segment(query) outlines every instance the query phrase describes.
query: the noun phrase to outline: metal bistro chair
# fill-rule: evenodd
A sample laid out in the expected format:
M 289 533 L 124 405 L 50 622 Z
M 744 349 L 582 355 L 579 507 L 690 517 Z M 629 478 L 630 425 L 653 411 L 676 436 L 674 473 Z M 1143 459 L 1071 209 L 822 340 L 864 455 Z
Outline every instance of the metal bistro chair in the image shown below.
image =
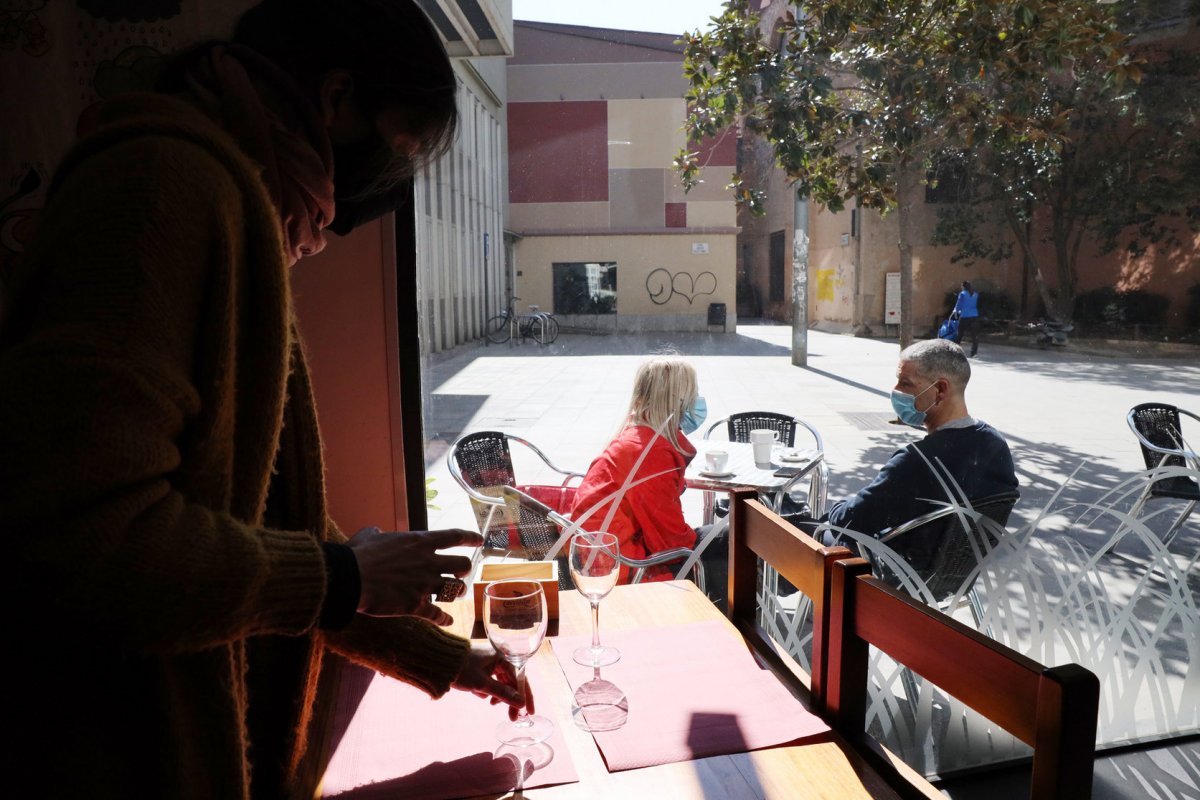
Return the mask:
M 882 532 L 878 538 L 911 565 L 928 590 L 940 610 L 951 614 L 951 600 L 960 596 L 969 606 L 977 628 L 983 624 L 983 610 L 974 586 L 980 557 L 998 544 L 1019 495 L 1015 490 L 967 502 L 978 518 L 968 510 L 955 506 L 941 508 Z M 871 563 L 873 573 L 885 583 L 904 590 L 899 576 L 860 542 L 860 554 Z
M 538 524 L 551 526 L 556 532 L 565 531 L 572 525 L 571 520 L 545 503 L 515 487 L 506 487 L 501 490 L 505 501 L 513 510 L 519 512 L 521 520 L 536 519 Z M 629 582 L 634 585 L 641 581 L 649 567 L 685 561 L 693 555 L 693 549 L 683 547 L 656 552 L 644 559 L 636 559 L 618 554 L 618 562 L 634 571 Z M 694 581 L 701 592 L 706 592 L 705 578 L 702 563 L 697 559 L 694 563 L 691 572 Z M 562 574 L 567 571 L 568 588 L 574 588 L 569 582 L 569 570 L 566 566 L 567 553 L 565 543 L 557 558 L 560 562 L 560 589 L 563 583 Z
M 779 432 L 779 442 L 788 447 L 795 447 L 797 430 L 805 428 L 813 437 L 816 451 L 824 452 L 823 440 L 818 430 L 803 419 L 789 415 L 765 411 L 751 411 L 738 413 L 716 421 L 706 430 L 703 439 L 710 440 L 714 432 L 724 424 L 730 442 L 749 443 L 751 430 L 765 429 Z M 828 468 L 823 457 L 808 474 L 809 479 L 808 502 L 810 516 L 817 518 L 824 514 L 827 500 Z M 764 499 L 777 514 L 789 511 L 784 505 L 792 490 L 806 475 L 800 475 Z
M 485 537 L 485 548 L 508 551 L 521 549 L 529 560 L 543 560 L 553 548 L 570 521 L 566 516 L 573 502 L 575 489 L 570 482 L 584 474 L 559 468 L 537 447 L 525 439 L 498 431 L 481 431 L 462 435 L 451 447 L 447 462 L 452 477 L 468 494 L 480 531 Z M 533 451 L 550 468 L 564 477 L 560 486 L 516 485 L 509 441 L 517 442 Z M 635 559 L 619 556 L 620 561 L 634 570 L 633 583 L 640 582 L 647 567 L 685 560 L 693 553 L 691 549 L 679 548 L 654 554 L 646 559 Z M 574 589 L 566 562 L 567 552 L 559 551 L 559 588 Z M 699 589 L 705 589 L 702 569 L 698 560 L 692 571 Z
M 1147 470 L 1152 470 L 1164 467 L 1187 467 L 1200 471 L 1200 455 L 1186 449 L 1182 436 L 1181 415 L 1200 422 L 1200 416 L 1171 405 L 1159 403 L 1144 403 L 1133 407 L 1127 414 L 1127 423 L 1139 442 Z M 1136 518 L 1146 502 L 1152 498 L 1167 498 L 1187 501 L 1187 505 L 1163 537 L 1163 546 L 1168 545 L 1200 501 L 1200 483 L 1186 475 L 1178 475 L 1151 481 L 1130 510 L 1130 516 Z
M 552 470 L 563 477 L 560 486 L 522 486 L 524 491 L 552 504 L 560 511 L 568 511 L 573 500 L 574 488 L 569 484 L 574 480 L 583 478 L 583 473 L 560 469 L 537 447 L 523 438 L 502 432 L 489 430 L 465 434 L 452 443 L 447 461 L 451 476 L 468 493 L 479 530 L 485 537 L 485 548 L 506 550 L 523 547 L 535 561 L 544 556 L 557 540 L 557 532 L 552 525 L 532 519 L 513 517 L 503 497 L 503 487 L 518 487 L 509 442 L 516 442 L 532 451 Z

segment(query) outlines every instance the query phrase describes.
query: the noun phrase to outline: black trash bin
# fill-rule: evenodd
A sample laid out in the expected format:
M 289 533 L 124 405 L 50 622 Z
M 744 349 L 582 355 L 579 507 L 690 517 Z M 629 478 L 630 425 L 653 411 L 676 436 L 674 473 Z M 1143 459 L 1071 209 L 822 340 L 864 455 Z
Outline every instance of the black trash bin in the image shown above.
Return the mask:
M 711 303 L 708 305 L 707 324 L 710 326 L 719 325 L 724 329 L 726 322 L 726 303 Z

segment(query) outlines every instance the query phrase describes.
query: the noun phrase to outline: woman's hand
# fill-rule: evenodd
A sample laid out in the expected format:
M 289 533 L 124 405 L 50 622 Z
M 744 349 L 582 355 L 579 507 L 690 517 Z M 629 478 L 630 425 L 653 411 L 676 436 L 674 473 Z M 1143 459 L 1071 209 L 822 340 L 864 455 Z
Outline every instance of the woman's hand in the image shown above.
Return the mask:
M 487 644 L 473 644 L 459 675 L 451 684 L 453 688 L 470 692 L 480 697 L 488 698 L 493 705 L 502 702 L 509 704 L 509 718 L 516 720 L 520 707 L 525 706 L 531 714 L 534 710 L 534 699 L 526 681 L 524 692 L 518 687 L 514 667 L 502 656 Z
M 361 589 L 358 612 L 373 616 L 419 616 L 441 626 L 453 623 L 452 617 L 432 603 L 432 598 L 441 588 L 448 574 L 462 578 L 471 571 L 471 558 L 437 553 L 439 549 L 458 546 L 481 546 L 484 538 L 480 534 L 458 529 L 423 532 L 383 532 L 373 527 L 359 530 L 348 542 L 357 560 L 361 582 Z

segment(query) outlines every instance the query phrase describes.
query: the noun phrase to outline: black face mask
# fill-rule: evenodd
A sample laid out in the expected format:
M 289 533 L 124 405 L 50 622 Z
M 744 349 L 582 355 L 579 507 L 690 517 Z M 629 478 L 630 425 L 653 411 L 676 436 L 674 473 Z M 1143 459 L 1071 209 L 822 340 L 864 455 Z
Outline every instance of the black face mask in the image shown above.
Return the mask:
M 357 142 L 333 146 L 335 215 L 327 229 L 340 236 L 345 236 L 355 228 L 394 210 L 402 204 L 409 194 L 409 183 L 405 180 L 394 186 L 373 190 L 369 189 L 393 155 L 380 133 L 373 131 L 371 135 Z

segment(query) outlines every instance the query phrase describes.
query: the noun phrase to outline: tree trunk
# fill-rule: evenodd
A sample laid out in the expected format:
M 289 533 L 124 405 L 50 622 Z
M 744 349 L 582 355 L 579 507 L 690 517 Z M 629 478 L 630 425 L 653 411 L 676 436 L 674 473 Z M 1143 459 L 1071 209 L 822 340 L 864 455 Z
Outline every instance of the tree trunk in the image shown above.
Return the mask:
M 1031 227 L 1022 222 L 1011 209 L 1005 208 L 1005 217 L 1021 249 L 1027 268 L 1031 270 L 1046 312 L 1051 315 L 1056 314 L 1056 308 L 1043 274 L 1040 264 L 1032 250 L 1030 235 Z
M 912 311 L 913 277 L 912 249 L 913 233 L 912 205 L 914 195 L 919 185 L 919 177 L 917 167 L 920 162 L 905 161 L 901 163 L 897 175 L 898 244 L 900 267 L 900 323 L 899 328 L 900 346 L 902 350 L 913 343 L 913 315 Z

